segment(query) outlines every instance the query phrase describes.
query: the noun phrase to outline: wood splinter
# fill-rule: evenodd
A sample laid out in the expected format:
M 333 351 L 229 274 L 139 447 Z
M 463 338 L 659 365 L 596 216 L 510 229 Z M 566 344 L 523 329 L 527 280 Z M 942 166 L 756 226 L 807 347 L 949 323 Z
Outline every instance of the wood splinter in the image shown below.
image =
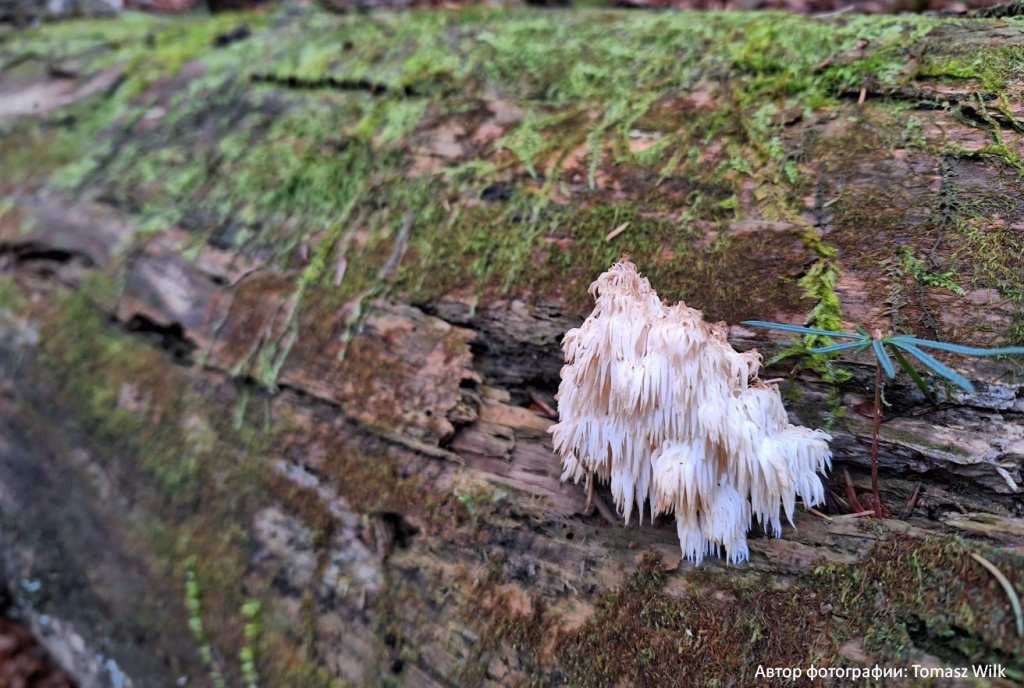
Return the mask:
M 584 507 L 581 513 L 585 516 L 590 516 L 593 512 L 595 508 L 602 518 L 610 524 L 608 525 L 614 525 L 618 520 L 615 515 L 600 496 L 595 491 L 595 483 L 593 470 L 587 473 L 587 499 Z
M 611 525 L 615 525 L 618 521 L 617 517 L 605 503 L 603 499 L 596 492 L 593 496 L 593 503 L 602 517 Z
M 865 512 L 866 510 L 857 497 L 849 471 L 844 469 L 844 475 L 846 483 L 846 495 L 850 508 L 854 510 L 854 512 L 861 513 Z
M 590 513 L 593 505 L 594 489 L 594 474 L 592 469 L 587 475 L 587 497 L 583 513 Z
M 899 520 L 904 521 L 909 517 L 916 505 L 920 492 L 922 484 L 922 481 L 918 481 L 912 493 L 905 504 L 899 515 Z

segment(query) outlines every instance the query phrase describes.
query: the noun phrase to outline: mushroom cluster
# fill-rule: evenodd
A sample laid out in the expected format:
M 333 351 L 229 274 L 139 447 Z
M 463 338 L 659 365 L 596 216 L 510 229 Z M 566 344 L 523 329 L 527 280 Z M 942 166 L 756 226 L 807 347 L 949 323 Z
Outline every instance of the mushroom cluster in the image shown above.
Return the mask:
M 600 276 L 589 288 L 597 305 L 581 327 L 568 331 L 562 343 L 565 359 L 558 396 L 559 422 L 551 428 L 555 448 L 563 460 L 562 481 L 590 476 L 610 483 L 616 506 L 628 522 L 635 507 L 643 517 L 644 504 L 649 499 L 652 519 L 659 514 L 674 514 L 683 555 L 698 564 L 705 555 L 724 549 L 730 562 L 742 562 L 750 556 L 745 538 L 753 517 L 780 537 L 782 509 L 791 522 L 797 495 L 810 507 L 824 501 L 824 489 L 818 476 L 830 463 L 827 433 L 790 424 L 777 387 L 758 380 L 761 357 L 755 350 L 739 353 L 728 344 L 726 323 L 706 324 L 700 311 L 681 304 L 666 306 L 633 264 L 624 258 Z

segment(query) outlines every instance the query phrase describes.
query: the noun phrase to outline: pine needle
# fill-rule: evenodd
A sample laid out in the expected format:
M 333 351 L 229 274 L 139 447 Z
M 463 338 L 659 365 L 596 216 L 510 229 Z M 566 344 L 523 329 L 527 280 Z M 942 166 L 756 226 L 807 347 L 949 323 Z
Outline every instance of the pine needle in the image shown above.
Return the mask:
M 989 571 L 998 581 L 1003 588 L 1009 598 L 1015 614 L 1018 635 L 1024 638 L 1024 615 L 1019 597 L 1010 582 L 1006 577 L 997 567 L 984 557 L 976 553 L 971 553 L 971 557 Z
M 630 222 L 628 221 L 618 226 L 618 227 L 613 230 L 605 237 L 605 241 L 609 242 L 624 231 L 630 226 Z

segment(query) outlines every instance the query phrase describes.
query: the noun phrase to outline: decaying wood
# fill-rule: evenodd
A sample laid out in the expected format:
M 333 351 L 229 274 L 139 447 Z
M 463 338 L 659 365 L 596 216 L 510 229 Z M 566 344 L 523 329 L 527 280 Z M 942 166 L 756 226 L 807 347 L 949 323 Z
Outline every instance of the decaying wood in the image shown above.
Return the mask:
M 237 608 L 249 596 L 266 601 L 261 667 L 268 685 L 296 685 L 298 667 L 359 686 L 386 680 L 409 686 L 502 685 L 568 681 L 553 649 L 532 660 L 508 618 L 529 619 L 556 643 L 587 625 L 604 598 L 635 571 L 638 551 L 653 549 L 670 572 L 665 595 L 678 596 L 701 581 L 679 557 L 674 522 L 661 520 L 624 529 L 588 513 L 586 485 L 563 484 L 549 436 L 564 333 L 586 316 L 585 281 L 559 283 L 541 292 L 513 279 L 507 291 L 458 289 L 425 299 L 400 281 L 422 261 L 414 214 L 403 207 L 377 264 L 335 255 L 327 279 L 336 287 L 370 274 L 373 287 L 339 304 L 322 284 L 296 288 L 316 248 L 301 250 L 297 264 L 282 264 L 269 252 L 244 253 L 173 227 L 152 236 L 140 232 L 130 209 L 113 204 L 87 182 L 74 193 L 31 180 L 3 186 L 10 203 L 0 216 L 0 247 L 6 276 L 19 298 L 0 313 L 0 499 L 5 573 L 12 588 L 41 579 L 44 593 L 18 599 L 25 616 L 83 686 L 168 686 L 187 676 L 191 686 L 206 682 L 181 588 L 188 551 L 200 561 L 207 629 L 231 668 L 242 640 Z M 703 567 L 718 574 L 763 577 L 769 590 L 802 584 L 829 567 L 859 564 L 872 546 L 906 537 L 953 536 L 1011 551 L 1024 545 L 1019 487 L 1024 477 L 1024 393 L 1011 364 L 957 360 L 979 391 L 934 407 L 906 380 L 886 384 L 892 414 L 880 425 L 879 450 L 882 501 L 909 505 L 907 523 L 798 513 L 780 540 L 751 533 L 751 563 L 731 568 L 712 558 Z M 757 273 L 738 309 L 713 294 L 715 274 L 703 276 L 685 300 L 723 315 L 801 321 L 812 303 L 779 306 L 765 295 L 819 258 L 807 249 L 807 231 L 838 246 L 839 294 L 847 321 L 887 327 L 910 311 L 945 335 L 971 330 L 1004 340 L 1020 312 L 997 288 L 978 287 L 959 299 L 933 289 L 902 314 L 888 307 L 876 281 L 878 256 L 865 256 L 830 202 L 891 193 L 915 223 L 908 231 L 943 238 L 929 203 L 957 177 L 956 204 L 994 192 L 1007 201 L 1001 226 L 1024 227 L 1024 209 L 1012 202 L 1021 186 L 991 158 L 897 149 L 861 150 L 838 162 L 801 160 L 816 180 L 803 218 L 760 218 L 754 185 L 742 185 L 743 220 L 695 221 L 694 251 L 711 251 L 718 241 L 759 248 L 732 269 Z M 525 116 L 520 105 L 490 101 L 459 123 L 434 114 L 418 131 L 409 183 L 442 160 L 465 161 Z M 0 121 L 14 126 L 117 89 L 117 71 L 63 78 L 0 73 Z M 793 118 L 781 132 L 787 146 L 856 147 L 857 119 L 892 117 L 871 84 L 862 103 Z M 841 493 L 846 471 L 853 517 L 870 485 L 872 420 L 849 412 L 832 432 L 835 467 L 829 486 Z M 808 425 L 823 423 L 835 393 L 818 375 L 787 360 L 769 372 L 791 382 L 793 420 Z M 923 137 L 976 151 L 991 143 L 990 132 L 958 109 L 917 110 Z M 994 22 L 944 27 L 932 41 L 959 42 L 966 51 L 998 41 L 1021 51 L 1021 33 Z M 625 180 L 607 159 L 595 172 L 608 196 L 633 201 L 658 192 L 656 175 Z M 981 85 L 939 80 L 913 84 L 913 101 L 980 102 Z M 873 368 L 851 359 L 838 406 L 851 409 L 872 396 Z M 144 92 L 163 108 L 203 76 L 196 64 Z M 585 198 L 590 161 L 575 152 L 565 155 L 565 189 Z M 615 220 L 594 236 L 625 251 L 642 238 L 640 226 Z M 170 488 L 166 465 L 181 460 L 203 483 L 185 498 Z M 734 324 L 729 339 L 739 349 L 776 350 L 778 342 Z M 1019 118 L 1023 90 L 1019 80 L 1004 86 L 1010 96 L 998 116 Z M 860 636 L 843 645 L 842 657 L 853 663 L 874 663 Z M 890 257 L 906 238 L 877 229 L 878 254 Z M 67 303 L 85 306 L 99 329 L 80 332 Z M 954 661 L 922 641 L 915 658 L 937 664 Z M 570 248 L 579 240 L 552 226 L 546 245 Z M 150 444 L 178 441 L 184 454 L 149 455 Z M 450 205 L 467 212 L 484 201 L 452 194 Z M 530 179 L 521 163 L 504 161 L 507 179 Z M 365 243 L 358 214 L 344 245 Z M 598 485 L 594 505 L 612 503 L 606 487 Z M 724 147 L 714 141 L 704 153 L 710 164 Z M 121 146 L 155 125 L 142 121 Z M 702 107 L 697 89 L 682 110 Z M 228 134 L 211 124 L 210 141 Z M 834 603 L 817 600 L 823 618 Z

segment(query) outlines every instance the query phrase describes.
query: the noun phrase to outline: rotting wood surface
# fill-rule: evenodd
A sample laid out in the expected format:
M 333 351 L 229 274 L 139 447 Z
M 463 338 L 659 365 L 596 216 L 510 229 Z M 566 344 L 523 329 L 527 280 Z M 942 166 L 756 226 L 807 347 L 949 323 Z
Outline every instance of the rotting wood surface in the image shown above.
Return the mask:
M 83 686 L 205 683 L 211 673 L 190 630 L 183 583 L 193 561 L 213 665 L 239 686 L 247 599 L 263 600 L 256 664 L 265 685 L 659 685 L 757 685 L 750 664 L 955 665 L 996 661 L 1024 673 L 1010 605 L 997 581 L 965 554 L 981 550 L 1020 588 L 1024 396 L 1012 362 L 951 360 L 979 389 L 932 409 L 906 379 L 885 388 L 890 413 L 882 428 L 882 494 L 896 514 L 920 479 L 922 494 L 909 521 L 826 520 L 801 512 L 779 541 L 751 531 L 751 563 L 729 568 L 712 559 L 696 572 L 680 561 L 672 520 L 625 529 L 583 514 L 584 488 L 561 484 L 541 403 L 554 406 L 562 334 L 587 315 L 589 280 L 626 251 L 661 292 L 733 323 L 750 318 L 802 323 L 814 307 L 838 295 L 842 321 L 984 346 L 1022 337 L 1024 210 L 1020 205 L 1023 33 L 1013 21 L 913 19 L 760 19 L 748 16 L 572 14 L 559 34 L 547 13 L 468 11 L 342 18 L 292 11 L 194 22 L 129 18 L 0 37 L 0 242 L 3 264 L 0 482 L 6 579 L 36 631 Z M 788 358 L 766 374 L 785 379 L 793 421 L 821 426 L 834 411 L 835 492 L 845 467 L 865 491 L 871 423 L 855 409 L 871 396 L 872 369 L 852 359 L 837 362 L 853 375 L 838 388 Z M 735 347 L 777 351 L 764 334 L 731 327 Z M 251 24 L 251 38 L 216 49 L 217 34 Z

